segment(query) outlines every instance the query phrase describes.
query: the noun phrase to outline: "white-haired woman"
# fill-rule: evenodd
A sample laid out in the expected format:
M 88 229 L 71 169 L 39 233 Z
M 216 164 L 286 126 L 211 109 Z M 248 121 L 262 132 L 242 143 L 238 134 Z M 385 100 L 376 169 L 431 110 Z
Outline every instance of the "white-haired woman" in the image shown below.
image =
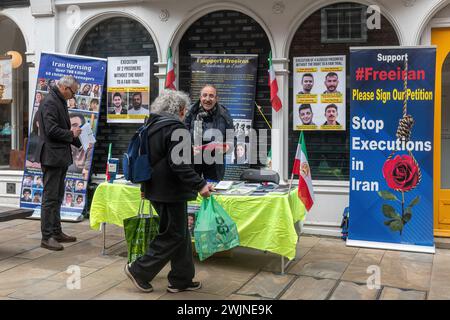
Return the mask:
M 187 94 L 179 91 L 165 90 L 155 100 L 151 106 L 151 113 L 147 122 L 149 126 L 148 133 L 148 148 L 150 155 L 151 166 L 153 170 L 151 179 L 141 184 L 142 197 L 150 200 L 160 218 L 159 233 L 151 243 L 146 254 L 130 264 L 125 265 L 125 272 L 130 279 L 138 289 L 144 292 L 154 291 L 150 283 L 168 262 L 171 262 L 171 270 L 168 275 L 169 284 L 167 290 L 172 293 L 195 290 L 201 287 L 200 282 L 194 282 L 195 271 L 193 261 L 190 235 L 187 220 L 187 201 L 196 199 L 198 193 L 207 198 L 213 190 L 212 186 L 196 173 L 191 163 L 191 152 L 190 135 L 183 122 L 185 116 L 190 104 Z

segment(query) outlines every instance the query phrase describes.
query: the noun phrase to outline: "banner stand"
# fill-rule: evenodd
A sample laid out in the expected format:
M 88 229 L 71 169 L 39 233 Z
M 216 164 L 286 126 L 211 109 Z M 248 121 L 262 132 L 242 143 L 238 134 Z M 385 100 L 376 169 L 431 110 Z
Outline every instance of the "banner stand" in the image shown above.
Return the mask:
M 356 247 L 376 249 L 386 250 L 407 251 L 421 253 L 426 253 L 435 254 L 435 246 L 424 246 L 412 245 L 400 244 L 381 242 L 354 240 L 347 239 L 346 244 L 347 246 Z

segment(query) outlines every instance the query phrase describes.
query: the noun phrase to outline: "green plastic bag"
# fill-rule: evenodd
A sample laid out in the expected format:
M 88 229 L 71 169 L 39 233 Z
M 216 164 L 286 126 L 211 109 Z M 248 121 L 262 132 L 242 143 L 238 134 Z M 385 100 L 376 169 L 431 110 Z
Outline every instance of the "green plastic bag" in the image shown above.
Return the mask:
M 228 250 L 240 245 L 238 231 L 235 223 L 221 206 L 216 201 L 212 195 L 208 199 L 203 199 L 200 210 L 197 214 L 194 231 L 195 243 L 195 247 L 199 257 L 200 261 L 202 261 L 211 256 L 217 252 Z
M 147 251 L 150 243 L 156 236 L 159 232 L 159 223 L 160 219 L 159 216 L 153 214 L 151 204 L 150 206 L 150 214 L 143 214 L 144 200 L 142 200 L 139 207 L 138 215 L 133 217 L 128 218 L 123 221 L 126 243 L 127 241 L 128 257 L 128 263 L 134 262 L 135 260 L 144 255 Z

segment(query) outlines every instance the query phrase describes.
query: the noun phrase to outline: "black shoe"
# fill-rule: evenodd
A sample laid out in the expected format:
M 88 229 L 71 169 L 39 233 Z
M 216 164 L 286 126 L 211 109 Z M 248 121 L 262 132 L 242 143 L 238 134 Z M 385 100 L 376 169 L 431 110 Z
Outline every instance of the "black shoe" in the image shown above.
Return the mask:
M 126 264 L 124 268 L 125 273 L 128 277 L 133 283 L 140 291 L 148 293 L 153 291 L 153 288 L 150 283 L 140 280 L 133 276 L 130 270 L 130 268 L 131 264 Z
M 54 239 L 59 242 L 62 243 L 76 242 L 77 241 L 76 237 L 70 236 L 62 232 L 60 234 L 56 235 L 53 236 Z
M 41 247 L 46 249 L 56 251 L 60 251 L 64 249 L 63 245 L 62 245 L 56 240 L 52 237 L 46 240 L 41 240 Z
M 168 288 L 167 286 L 167 291 L 171 293 L 176 293 L 186 291 L 194 291 L 200 289 L 202 286 L 201 282 L 192 282 L 189 285 L 181 287 L 176 287 L 169 284 Z

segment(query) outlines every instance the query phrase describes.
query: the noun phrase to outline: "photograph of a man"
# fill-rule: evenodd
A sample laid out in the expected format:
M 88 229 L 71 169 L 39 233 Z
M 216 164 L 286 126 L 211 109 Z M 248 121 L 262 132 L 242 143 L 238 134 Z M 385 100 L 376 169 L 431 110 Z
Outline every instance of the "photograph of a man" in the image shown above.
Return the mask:
M 326 75 L 325 80 L 325 82 L 324 82 L 327 89 L 324 93 L 325 94 L 336 93 L 340 93 L 337 89 L 339 83 L 338 74 L 334 72 L 330 72 Z
M 76 182 L 76 184 L 75 191 L 77 192 L 81 192 L 85 190 L 85 185 L 84 181 L 83 181 L 80 180 Z
M 341 124 L 337 121 L 338 113 L 338 107 L 334 104 L 330 104 L 325 108 L 325 112 L 326 122 L 322 125 L 339 125 Z
M 63 76 L 53 88 L 50 88 L 48 95 L 38 109 L 39 123 L 42 124 L 39 128 L 39 140 L 36 149 L 36 158 L 41 160 L 41 166 L 43 174 L 43 193 L 41 211 L 41 228 L 42 236 L 41 247 L 51 250 L 63 250 L 62 242 L 75 242 L 76 238 L 67 235 L 63 233 L 61 225 L 60 208 L 63 201 L 65 189 L 65 179 L 68 166 L 73 162 L 70 145 L 74 145 L 79 148 L 82 145 L 78 137 L 81 133 L 81 128 L 78 126 L 71 126 L 67 105 L 67 100 L 73 98 L 78 88 L 78 81 L 72 76 Z
M 142 102 L 142 93 L 140 92 L 133 92 L 131 96 L 131 104 L 128 110 L 128 114 L 133 115 L 147 115 L 149 114 L 148 105 L 143 105 Z
M 301 86 L 302 84 L 302 90 L 297 94 L 311 94 L 311 91 L 314 85 L 314 76 L 310 73 L 305 73 L 302 77 Z
M 98 111 L 99 103 L 98 99 L 97 98 L 93 98 L 90 102 L 89 109 L 87 110 L 96 112 Z
M 22 196 L 20 200 L 24 202 L 32 202 L 31 195 L 31 189 L 25 188 L 23 190 Z
M 34 180 L 32 175 L 29 175 L 25 176 L 25 177 L 23 181 L 23 187 L 32 187 L 33 183 L 33 179 Z
M 123 105 L 123 101 L 122 94 L 118 92 L 115 92 L 112 97 L 112 104 L 110 109 L 109 114 L 121 115 L 122 114 L 127 114 L 127 110 L 126 109 Z
M 41 203 L 41 199 L 42 195 L 41 191 L 34 191 L 33 199 L 32 202 L 35 203 Z
M 310 104 L 301 104 L 299 108 L 299 117 L 302 123 L 302 125 L 314 125 L 316 124 L 312 121 L 313 119 L 313 115 L 312 108 Z
M 39 188 L 37 189 L 43 188 L 42 177 L 38 176 L 36 176 L 35 179 L 33 186 L 33 188 Z
M 148 139 L 148 149 L 153 151 L 150 154 L 150 161 L 154 169 L 151 179 L 141 184 L 141 197 L 150 200 L 160 219 L 159 232 L 150 244 L 145 255 L 139 258 L 132 263 L 125 265 L 125 273 L 135 286 L 142 292 L 153 292 L 151 282 L 160 271 L 169 263 L 171 269 L 167 276 L 168 280 L 167 291 L 171 293 L 186 291 L 193 291 L 201 288 L 201 282 L 194 281 L 195 273 L 195 266 L 193 261 L 192 244 L 187 221 L 187 201 L 195 200 L 200 192 L 201 197 L 209 197 L 214 189 L 212 185 L 195 172 L 192 164 L 175 158 L 171 151 L 179 147 L 182 153 L 186 149 L 190 150 L 190 145 L 183 147 L 186 143 L 185 138 L 172 139 L 174 131 L 187 130 L 183 122 L 190 105 L 190 100 L 187 94 L 173 90 L 163 90 L 151 106 L 151 114 L 147 122 L 152 139 Z M 184 155 L 177 153 L 176 157 Z
M 71 193 L 66 193 L 64 204 L 65 207 L 72 207 L 74 206 L 73 199 L 73 194 Z
M 46 80 L 47 79 L 42 78 L 38 79 L 38 81 L 37 90 L 46 91 L 48 91 L 48 86 Z
M 77 195 L 76 198 L 76 200 L 74 204 L 74 207 L 84 207 L 84 199 L 83 195 Z

